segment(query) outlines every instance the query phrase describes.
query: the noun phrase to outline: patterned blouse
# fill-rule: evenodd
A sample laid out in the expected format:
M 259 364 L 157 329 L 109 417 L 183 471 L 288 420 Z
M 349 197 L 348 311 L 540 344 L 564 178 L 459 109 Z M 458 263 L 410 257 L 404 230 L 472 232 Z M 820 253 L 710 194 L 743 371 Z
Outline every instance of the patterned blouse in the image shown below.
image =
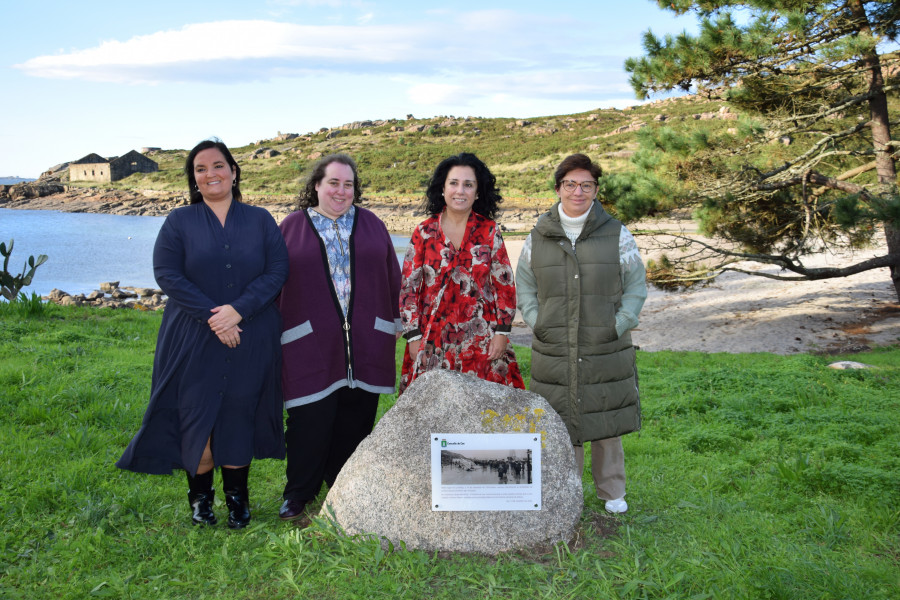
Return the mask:
M 512 347 L 508 345 L 504 356 L 494 361 L 488 359 L 490 341 L 495 333 L 509 333 L 516 310 L 516 297 L 513 273 L 498 225 L 492 220 L 472 212 L 469 216 L 461 247 L 457 250 L 441 230 L 441 216 L 427 218 L 413 232 L 403 265 L 400 295 L 400 313 L 405 337 L 409 340 L 423 339 L 415 369 L 409 351 L 405 353 L 399 389 L 402 393 L 418 374 L 437 367 L 472 374 L 483 379 L 525 389 Z
M 348 311 L 351 287 L 350 266 L 349 241 L 354 219 L 355 207 L 351 206 L 347 213 L 334 220 L 322 215 L 311 207 L 307 209 L 312 222 L 323 242 L 325 247 L 332 279 L 345 319 Z

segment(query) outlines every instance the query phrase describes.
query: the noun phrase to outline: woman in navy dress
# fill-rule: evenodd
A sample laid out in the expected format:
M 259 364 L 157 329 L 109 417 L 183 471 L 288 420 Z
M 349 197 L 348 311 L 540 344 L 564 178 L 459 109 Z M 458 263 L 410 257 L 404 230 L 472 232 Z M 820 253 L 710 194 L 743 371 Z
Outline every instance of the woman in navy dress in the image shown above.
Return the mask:
M 195 524 L 215 525 L 213 509 L 213 467 L 221 467 L 223 490 L 229 512 L 228 526 L 242 529 L 250 520 L 247 478 L 252 458 L 284 458 L 283 412 L 280 385 L 280 346 L 281 320 L 274 301 L 288 275 L 288 258 L 283 238 L 272 216 L 265 209 L 241 203 L 240 168 L 223 142 L 208 140 L 197 145 L 188 155 L 185 166 L 192 204 L 172 210 L 159 232 L 153 255 L 155 278 L 168 299 L 160 329 L 154 361 L 150 401 L 141 427 L 117 464 L 120 468 L 151 474 L 168 474 L 177 469 L 187 471 L 189 498 Z

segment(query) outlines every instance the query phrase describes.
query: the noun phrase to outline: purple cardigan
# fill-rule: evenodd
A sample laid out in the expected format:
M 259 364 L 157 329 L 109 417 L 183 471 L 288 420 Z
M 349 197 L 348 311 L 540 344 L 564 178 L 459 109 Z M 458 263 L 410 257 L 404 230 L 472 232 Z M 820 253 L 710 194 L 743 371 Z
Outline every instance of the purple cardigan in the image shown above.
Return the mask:
M 278 301 L 283 323 L 282 344 L 282 382 L 286 408 L 308 404 L 322 399 L 341 387 L 359 388 L 379 394 L 394 393 L 396 380 L 395 363 L 396 333 L 399 329 L 399 301 L 400 271 L 396 253 L 385 225 L 369 210 L 357 206 L 350 241 L 351 287 L 348 315 L 346 324 L 332 283 L 324 245 L 305 210 L 296 211 L 285 218 L 280 226 L 288 251 L 290 267 L 289 274 Z

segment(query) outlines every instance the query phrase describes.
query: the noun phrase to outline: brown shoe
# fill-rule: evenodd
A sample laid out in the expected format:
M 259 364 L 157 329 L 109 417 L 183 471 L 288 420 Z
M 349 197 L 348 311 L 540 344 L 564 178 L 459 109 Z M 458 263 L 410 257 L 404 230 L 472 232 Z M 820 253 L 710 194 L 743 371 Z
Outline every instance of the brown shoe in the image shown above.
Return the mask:
M 279 511 L 279 519 L 286 521 L 291 521 L 296 520 L 303 516 L 306 504 L 305 502 L 289 499 L 284 501 Z

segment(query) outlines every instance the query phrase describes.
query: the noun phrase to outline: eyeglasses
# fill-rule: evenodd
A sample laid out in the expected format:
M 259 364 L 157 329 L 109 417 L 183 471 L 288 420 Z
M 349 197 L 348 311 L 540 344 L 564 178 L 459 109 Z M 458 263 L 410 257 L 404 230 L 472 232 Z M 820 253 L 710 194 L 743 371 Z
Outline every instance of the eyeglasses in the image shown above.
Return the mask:
M 596 181 L 588 181 L 578 182 L 570 180 L 563 180 L 560 185 L 568 192 L 574 192 L 579 185 L 581 189 L 586 195 L 591 195 L 597 190 L 598 184 Z

